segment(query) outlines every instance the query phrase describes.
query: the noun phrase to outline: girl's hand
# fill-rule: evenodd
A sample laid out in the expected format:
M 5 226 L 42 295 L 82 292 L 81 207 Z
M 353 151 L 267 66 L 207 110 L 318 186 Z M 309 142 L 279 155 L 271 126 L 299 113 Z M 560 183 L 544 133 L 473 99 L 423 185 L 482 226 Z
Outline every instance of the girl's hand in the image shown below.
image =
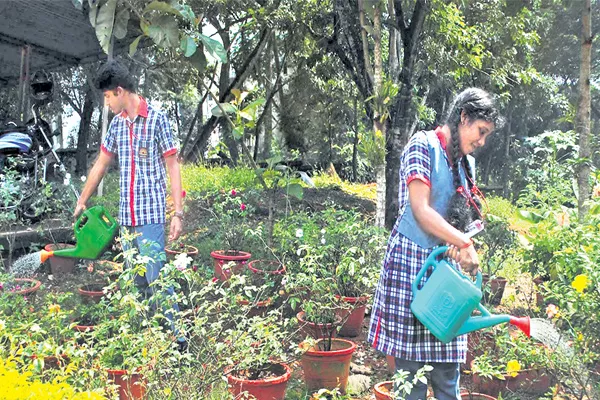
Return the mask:
M 479 261 L 477 253 L 472 243 L 471 245 L 465 248 L 461 249 L 459 255 L 461 268 L 466 272 L 472 275 L 476 275 L 478 271 L 479 267 Z
M 476 275 L 479 268 L 479 261 L 478 256 L 473 245 L 472 244 L 466 248 L 460 249 L 452 245 L 448 245 L 448 249 L 445 254 L 446 256 L 455 260 L 461 266 L 462 270 L 472 275 Z

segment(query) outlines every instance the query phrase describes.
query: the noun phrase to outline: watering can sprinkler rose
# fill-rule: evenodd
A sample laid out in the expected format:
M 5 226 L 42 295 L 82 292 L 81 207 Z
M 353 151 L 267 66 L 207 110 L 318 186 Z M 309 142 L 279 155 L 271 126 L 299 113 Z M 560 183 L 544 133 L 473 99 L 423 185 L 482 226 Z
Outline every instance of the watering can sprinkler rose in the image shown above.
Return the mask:
M 457 336 L 503 323 L 509 323 L 517 327 L 530 337 L 530 317 L 515 317 L 508 315 L 493 315 L 480 303 L 482 296 L 481 285 L 482 279 L 481 272 L 477 273 L 475 284 L 474 282 L 451 265 L 448 261 L 443 259 L 439 261 L 436 259 L 449 249 L 445 246 L 440 246 L 431 253 L 412 284 L 413 298 L 411 309 L 416 318 L 437 338 L 444 343 L 450 342 Z M 432 274 L 420 290 L 419 285 L 426 272 L 430 267 L 434 268 Z M 480 312 L 481 316 L 472 316 L 472 312 L 476 309 Z

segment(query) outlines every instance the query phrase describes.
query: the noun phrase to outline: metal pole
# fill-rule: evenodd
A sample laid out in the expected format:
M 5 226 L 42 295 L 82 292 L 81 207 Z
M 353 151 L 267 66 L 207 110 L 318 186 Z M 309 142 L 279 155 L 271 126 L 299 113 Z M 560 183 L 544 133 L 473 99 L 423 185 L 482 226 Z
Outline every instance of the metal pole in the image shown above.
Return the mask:
M 29 80 L 29 62 L 30 46 L 26 45 L 21 48 L 20 78 L 19 83 L 19 102 L 18 100 L 19 108 L 18 110 L 21 123 L 25 123 L 27 118 L 27 84 Z

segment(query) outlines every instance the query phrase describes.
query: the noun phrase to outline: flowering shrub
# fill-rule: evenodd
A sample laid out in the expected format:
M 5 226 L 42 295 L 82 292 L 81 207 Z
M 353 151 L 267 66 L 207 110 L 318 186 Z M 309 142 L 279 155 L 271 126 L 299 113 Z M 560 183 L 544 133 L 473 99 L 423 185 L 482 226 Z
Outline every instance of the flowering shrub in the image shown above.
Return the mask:
M 236 254 L 244 248 L 245 234 L 248 225 L 247 221 L 250 210 L 250 206 L 246 204 L 241 193 L 234 189 L 228 192 L 223 192 L 214 200 L 213 209 L 218 219 L 219 233 L 224 243 L 224 250 L 229 254 Z

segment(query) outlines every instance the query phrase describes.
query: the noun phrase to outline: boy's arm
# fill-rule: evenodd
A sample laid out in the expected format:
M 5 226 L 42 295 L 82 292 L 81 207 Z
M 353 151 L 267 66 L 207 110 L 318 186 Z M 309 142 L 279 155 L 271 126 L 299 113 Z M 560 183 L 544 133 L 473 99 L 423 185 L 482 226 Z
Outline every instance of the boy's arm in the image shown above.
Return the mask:
M 75 209 L 74 216 L 76 219 L 86 208 L 86 204 L 89 199 L 96 189 L 106 172 L 114 156 L 112 153 L 102 150 L 89 173 L 85 184 Z
M 165 157 L 165 162 L 168 170 L 171 186 L 171 193 L 176 213 L 183 213 L 182 196 L 182 187 L 180 170 L 180 166 L 176 154 L 172 154 Z M 171 220 L 169 234 L 169 240 L 172 241 L 177 239 L 181 235 L 183 222 L 181 217 L 175 215 Z

